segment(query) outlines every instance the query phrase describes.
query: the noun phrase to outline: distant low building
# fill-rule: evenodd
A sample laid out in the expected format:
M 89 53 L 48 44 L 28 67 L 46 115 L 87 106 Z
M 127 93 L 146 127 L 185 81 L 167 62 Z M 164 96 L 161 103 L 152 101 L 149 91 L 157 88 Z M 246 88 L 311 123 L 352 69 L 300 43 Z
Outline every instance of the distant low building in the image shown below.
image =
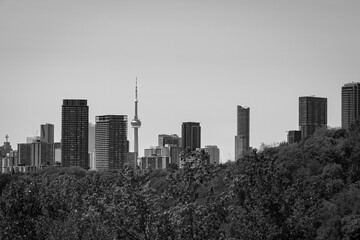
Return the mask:
M 140 168 L 141 170 L 152 169 L 165 169 L 169 167 L 170 161 L 170 157 L 162 156 L 149 156 L 147 157 L 142 157 L 140 160 Z
M 127 152 L 127 158 L 125 164 L 127 166 L 132 166 L 136 168 L 138 164 L 137 161 L 136 157 L 136 153 L 134 152 Z
M 193 151 L 201 147 L 201 127 L 199 122 L 183 122 L 182 125 L 182 135 L 181 139 L 182 143 L 181 145 L 184 150 L 189 147 L 191 151 Z
M 55 143 L 54 144 L 54 158 L 55 164 L 57 164 L 61 163 L 61 142 L 57 142 Z
M 3 156 L 4 157 L 13 150 L 12 149 L 10 142 L 8 141 L 9 137 L 7 134 L 5 137 L 6 141 L 4 142 L 3 146 L 0 146 L 0 160 Z
M 288 131 L 287 138 L 287 142 L 289 143 L 293 143 L 300 142 L 301 140 L 301 131 L 295 130 L 290 130 L 292 131 Z
M 161 134 L 159 135 L 158 136 L 158 146 L 161 147 L 165 147 L 167 145 L 177 146 L 181 147 L 181 138 L 176 134 L 170 134 L 172 135 L 165 134 Z
M 214 145 L 207 145 L 207 147 L 206 145 L 204 149 L 209 155 L 209 163 L 212 164 L 219 164 L 220 160 L 220 151 L 218 147 Z

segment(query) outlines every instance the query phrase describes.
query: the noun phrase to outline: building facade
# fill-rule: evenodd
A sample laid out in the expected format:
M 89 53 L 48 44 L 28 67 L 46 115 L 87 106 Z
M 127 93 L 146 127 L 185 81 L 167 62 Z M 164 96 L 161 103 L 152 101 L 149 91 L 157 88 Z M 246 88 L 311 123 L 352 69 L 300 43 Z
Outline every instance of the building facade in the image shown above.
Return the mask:
M 6 155 L 12 151 L 12 148 L 10 143 L 8 139 L 9 139 L 9 136 L 7 135 L 6 134 L 5 139 L 6 139 L 3 145 L 4 146 L 0 146 L 0 160 L 1 158 L 1 157 L 5 157 Z
M 165 147 L 167 145 L 172 145 L 181 147 L 181 138 L 176 134 L 169 135 L 167 134 L 162 134 L 158 135 L 158 146 L 161 147 Z
M 359 120 L 360 114 L 360 84 L 359 82 L 357 83 L 351 83 L 345 84 L 342 88 L 341 96 L 342 98 L 341 112 L 342 128 L 347 129 L 349 128 L 351 124 L 358 120 Z
M 301 131 L 295 130 L 290 130 L 289 132 L 288 130 L 287 138 L 287 142 L 291 144 L 293 143 L 300 142 L 301 140 Z
M 61 163 L 63 167 L 78 166 L 88 170 L 89 167 L 88 142 L 88 133 L 89 113 L 89 109 L 87 105 L 87 100 L 69 99 L 64 99 L 62 107 L 62 117 L 61 140 Z
M 190 148 L 191 151 L 195 151 L 196 149 L 201 147 L 201 130 L 200 123 L 196 122 L 185 122 L 183 123 L 182 124 L 182 138 L 181 136 L 182 143 L 182 147 L 183 149 Z
M 301 132 L 302 139 L 306 138 L 313 134 L 316 130 L 323 127 L 327 125 L 327 99 L 318 97 L 310 96 L 305 96 L 303 97 L 299 97 L 299 129 Z
M 140 160 L 140 168 L 141 170 L 152 169 L 165 169 L 169 167 L 170 162 L 170 158 L 166 156 L 149 156 L 147 157 L 141 157 Z
M 248 107 L 237 106 L 237 134 L 235 137 L 235 162 L 240 157 L 241 157 L 244 152 L 249 150 L 250 144 L 250 108 Z
M 204 149 L 207 154 L 208 152 L 209 158 L 209 163 L 212 164 L 219 164 L 220 162 L 220 151 L 218 147 L 214 145 L 206 145 Z
M 122 169 L 127 161 L 128 146 L 127 135 L 127 127 L 128 119 L 127 115 L 107 115 L 103 116 L 96 116 L 95 135 L 95 155 L 96 169 L 99 170 Z
M 41 131 L 39 132 L 41 133 L 40 138 L 41 141 L 44 142 L 51 144 L 54 144 L 54 126 L 53 124 L 45 123 L 47 124 L 42 124 L 40 127 Z

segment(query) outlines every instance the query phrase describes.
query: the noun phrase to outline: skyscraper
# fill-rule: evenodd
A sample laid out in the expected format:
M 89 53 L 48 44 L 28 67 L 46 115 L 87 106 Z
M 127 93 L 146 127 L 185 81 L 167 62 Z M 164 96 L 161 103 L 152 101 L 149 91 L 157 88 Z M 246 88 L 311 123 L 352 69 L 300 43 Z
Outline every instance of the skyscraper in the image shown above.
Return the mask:
M 182 144 L 182 148 L 185 149 L 189 147 L 191 151 L 193 151 L 201 147 L 201 130 L 200 123 L 196 122 L 186 122 L 182 123 L 182 138 L 181 136 Z
M 40 126 L 41 130 L 40 140 L 43 142 L 49 143 L 50 144 L 54 144 L 54 126 L 53 124 L 45 123 L 47 124 L 43 124 Z
M 64 99 L 62 107 L 62 118 L 61 145 L 62 143 L 61 158 L 62 166 L 68 167 L 73 166 L 79 166 L 85 169 L 89 169 L 88 152 L 88 137 L 89 109 L 87 105 L 87 100 L 69 99 Z
M 107 115 L 103 116 L 97 116 L 96 119 L 95 131 L 96 167 L 97 170 L 122 169 L 127 159 L 127 154 L 128 150 L 127 143 L 127 115 Z
M 136 79 L 135 97 L 135 114 L 134 118 L 131 123 L 132 128 L 134 128 L 134 149 L 135 157 L 134 162 L 135 160 L 135 167 L 137 164 L 137 159 L 139 155 L 138 142 L 138 130 L 141 126 L 141 122 L 139 118 L 138 120 L 138 104 L 137 85 L 137 81 Z
M 299 97 L 299 126 L 301 133 L 302 139 L 306 138 L 314 133 L 316 129 L 323 127 L 327 125 L 327 99 L 318 97 L 310 96 L 305 96 L 303 97 Z
M 235 137 L 235 160 L 239 160 L 238 159 L 244 152 L 249 150 L 249 146 L 250 118 L 250 108 L 248 107 L 237 106 L 237 134 Z
M 341 114 L 342 118 L 342 128 L 348 129 L 347 128 L 353 123 L 357 120 L 359 120 L 360 114 L 360 84 L 359 82 L 357 83 L 351 83 L 345 84 L 342 88 L 342 106 L 341 110 L 342 110 Z

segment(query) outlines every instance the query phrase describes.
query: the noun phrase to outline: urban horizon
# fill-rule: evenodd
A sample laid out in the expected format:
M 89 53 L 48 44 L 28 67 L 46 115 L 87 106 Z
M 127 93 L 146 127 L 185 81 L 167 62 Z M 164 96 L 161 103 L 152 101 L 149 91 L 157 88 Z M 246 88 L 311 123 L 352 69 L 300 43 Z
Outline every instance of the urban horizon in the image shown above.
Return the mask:
M 0 77 L 3 91 L 0 95 L 0 106 L 3 112 L 0 122 L 0 139 L 8 134 L 12 143 L 23 142 L 27 136 L 39 135 L 39 125 L 47 122 L 55 125 L 55 141 L 61 141 L 61 103 L 63 99 L 87 99 L 89 107 L 89 121 L 94 123 L 96 116 L 110 114 L 134 116 L 134 86 L 135 76 L 139 78 L 139 118 L 143 123 L 139 131 L 139 151 L 143 155 L 143 149 L 156 144 L 158 133 L 181 133 L 181 123 L 188 121 L 200 122 L 202 129 L 202 146 L 216 144 L 221 150 L 221 160 L 234 159 L 234 136 L 236 132 L 236 105 L 251 108 L 250 147 L 259 148 L 262 143 L 268 144 L 279 143 L 286 140 L 286 131 L 298 128 L 298 96 L 314 96 L 328 98 L 328 126 L 341 127 L 341 86 L 348 82 L 359 81 L 360 41 L 360 2 L 324 0 L 315 1 L 229 1 L 225 3 L 214 1 L 138 1 L 134 2 L 118 1 L 52 1 L 38 0 L 18 3 L 14 1 L 6 0 L 0 2 Z M 129 131 L 128 139 L 133 139 L 133 131 Z
M 129 132 L 132 132 L 131 128 L 132 122 L 130 121 L 131 117 L 130 118 L 131 114 L 119 115 L 113 114 L 109 114 L 101 115 L 96 115 L 95 120 L 99 117 L 108 116 L 127 116 L 127 123 L 128 127 L 127 133 L 129 145 L 128 152 L 134 152 L 134 138 L 130 139 Z M 136 79 L 135 94 L 135 107 L 133 115 L 135 116 L 134 119 L 138 119 L 138 114 L 137 110 L 138 98 L 137 81 Z M 144 146 L 139 152 L 138 159 L 142 157 L 146 156 L 146 150 L 151 148 L 155 148 L 157 146 L 155 142 L 154 144 L 148 146 Z M 171 135 L 175 134 L 181 138 L 182 136 L 181 132 L 171 131 L 173 132 L 159 132 L 156 137 L 163 134 L 167 135 Z M 298 96 L 299 104 L 302 98 L 309 98 L 307 97 L 313 98 L 328 99 L 325 97 L 320 97 L 312 95 L 313 96 Z M 32 138 L 36 139 L 39 138 L 40 140 L 40 134 L 42 131 L 38 135 L 34 136 L 24 136 L 28 141 Z M 280 142 L 273 142 L 271 143 L 261 143 L 265 145 L 269 145 L 273 146 L 282 143 Z M 296 129 L 296 127 L 288 130 L 289 131 L 300 131 L 300 122 Z M 87 101 L 87 99 L 64 99 L 64 101 L 70 101 L 74 100 L 81 101 Z M 233 161 L 237 159 L 226 159 L 224 162 L 224 159 L 220 158 L 220 163 L 224 163 L 227 161 Z M 349 83 L 345 83 L 342 87 L 343 88 L 350 85 L 356 84 L 354 81 Z M 13 147 L 13 150 L 18 150 L 17 148 L 18 144 L 22 144 L 27 141 L 22 141 L 24 142 L 19 142 L 15 143 L 16 148 Z M 96 121 L 92 122 L 89 118 L 88 125 L 89 123 L 88 130 L 90 125 L 95 126 Z M 324 124 L 328 127 L 333 128 L 340 128 L 340 126 L 331 126 Z M 281 142 L 283 142 L 288 142 L 287 136 L 285 133 L 284 136 L 285 140 Z M 245 150 L 252 148 L 256 149 L 256 147 L 249 145 Z M 218 146 L 215 142 L 211 144 L 205 144 L 211 146 Z M 233 149 L 236 151 L 236 141 L 234 141 Z M 234 129 L 233 137 L 237 135 L 236 133 L 236 129 Z M 238 110 L 239 112 L 239 107 L 243 109 L 241 105 L 237 105 Z M 6 139 L 10 138 L 12 136 L 6 135 Z M 141 141 L 141 129 L 140 131 L 139 137 Z M 200 145 L 200 148 L 204 148 L 205 145 Z M 59 141 L 52 141 L 61 143 L 61 138 Z M 54 124 L 52 123 L 42 123 L 45 124 Z M 93 142 L 95 142 L 95 136 L 94 136 Z M 88 106 L 90 110 L 92 106 Z M 249 124 L 251 127 L 251 119 Z M 251 138 L 251 130 L 250 132 L 250 140 Z M 251 109 L 247 106 L 246 109 Z M 238 119 L 236 124 L 239 124 Z M 219 148 L 220 152 L 221 154 L 221 148 Z M 325 110 L 327 114 L 327 109 L 325 109 Z M 251 118 L 251 112 L 250 114 L 250 120 Z M 249 122 L 249 119 L 245 120 Z M 90 149 L 87 151 L 90 153 Z M 341 111 L 339 114 L 341 115 Z M 141 106 L 141 101 L 140 104 Z M 141 116 L 141 111 L 140 114 Z

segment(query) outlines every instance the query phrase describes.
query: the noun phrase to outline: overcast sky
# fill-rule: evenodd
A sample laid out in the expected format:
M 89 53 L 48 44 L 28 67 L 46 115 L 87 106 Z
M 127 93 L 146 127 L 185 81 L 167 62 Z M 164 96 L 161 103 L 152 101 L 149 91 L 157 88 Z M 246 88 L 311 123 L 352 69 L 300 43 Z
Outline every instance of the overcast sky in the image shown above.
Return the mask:
M 134 89 L 136 76 L 139 84 L 139 117 L 143 123 L 139 133 L 140 155 L 144 148 L 157 145 L 157 134 L 181 134 L 181 123 L 188 121 L 200 122 L 202 129 L 202 145 L 217 145 L 220 149 L 222 161 L 234 158 L 234 137 L 236 133 L 236 105 L 250 106 L 250 145 L 257 148 L 263 143 L 270 144 L 286 140 L 286 131 L 298 128 L 298 97 L 312 95 L 328 98 L 328 126 L 341 127 L 341 86 L 346 83 L 360 80 L 360 1 L 340 0 L 257 1 L 253 0 L 180 0 L 176 1 L 98 0 L 0 0 L 0 117 L 0 138 L 4 141 L 7 133 L 13 148 L 17 150 L 17 143 L 26 141 L 26 137 L 36 135 L 41 123 L 51 123 L 55 125 L 55 141 L 61 141 L 61 107 L 63 99 L 72 98 L 87 99 L 90 111 L 90 122 L 95 122 L 95 115 L 122 114 L 134 117 Z M 133 130 L 129 126 L 128 135 L 133 149 Z

